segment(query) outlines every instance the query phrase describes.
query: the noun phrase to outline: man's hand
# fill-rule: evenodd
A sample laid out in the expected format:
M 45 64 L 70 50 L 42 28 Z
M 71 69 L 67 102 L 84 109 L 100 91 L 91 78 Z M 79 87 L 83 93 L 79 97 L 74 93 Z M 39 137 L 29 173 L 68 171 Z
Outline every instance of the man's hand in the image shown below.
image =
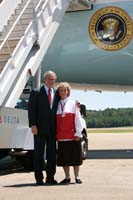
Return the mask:
M 74 137 L 75 141 L 80 141 L 80 137 L 76 136 Z
M 38 131 L 37 126 L 35 125 L 31 127 L 31 128 L 33 135 L 37 135 Z

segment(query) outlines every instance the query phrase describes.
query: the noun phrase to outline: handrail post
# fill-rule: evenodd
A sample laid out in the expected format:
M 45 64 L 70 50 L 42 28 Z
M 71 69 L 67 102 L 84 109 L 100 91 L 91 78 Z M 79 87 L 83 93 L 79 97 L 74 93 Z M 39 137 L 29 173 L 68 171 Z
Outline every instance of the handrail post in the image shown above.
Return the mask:
M 6 42 L 6 45 L 8 49 L 10 56 L 12 56 L 12 53 L 10 47 L 8 43 L 8 39 Z
M 35 8 L 35 0 L 32 0 L 32 4 L 33 14 L 33 25 L 35 34 L 35 38 L 37 42 L 39 37 L 38 25 L 37 14 Z
M 32 89 L 36 89 L 34 88 L 39 89 L 41 85 L 41 67 L 42 63 L 41 63 L 35 75 L 32 80 Z

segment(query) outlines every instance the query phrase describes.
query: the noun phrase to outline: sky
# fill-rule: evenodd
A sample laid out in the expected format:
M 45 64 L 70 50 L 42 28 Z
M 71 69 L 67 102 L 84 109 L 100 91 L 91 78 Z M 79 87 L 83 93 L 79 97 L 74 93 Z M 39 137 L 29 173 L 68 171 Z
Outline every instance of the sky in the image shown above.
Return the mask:
M 72 99 L 78 100 L 81 104 L 85 104 L 88 111 L 89 110 L 103 110 L 107 108 L 124 108 L 133 107 L 133 92 L 126 92 L 128 93 L 120 92 L 102 92 L 102 93 L 91 91 L 85 91 L 73 90 L 72 89 L 71 94 Z

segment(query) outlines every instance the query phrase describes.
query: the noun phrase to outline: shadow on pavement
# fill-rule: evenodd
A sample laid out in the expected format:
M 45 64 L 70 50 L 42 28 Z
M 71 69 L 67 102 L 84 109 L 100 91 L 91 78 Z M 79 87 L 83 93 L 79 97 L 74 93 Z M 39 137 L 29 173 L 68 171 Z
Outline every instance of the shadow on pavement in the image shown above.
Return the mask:
M 133 149 L 124 149 L 114 150 L 106 149 L 108 150 L 103 150 L 99 149 L 101 150 L 88 150 L 87 155 L 87 159 L 133 159 Z
M 22 184 L 8 185 L 2 187 L 8 188 L 13 187 L 17 188 L 22 187 L 39 187 L 46 186 L 44 187 L 49 186 L 66 186 L 75 184 L 77 183 L 72 182 L 71 183 L 67 185 L 58 183 L 59 184 L 48 184 L 44 183 L 44 184 L 40 186 L 41 185 L 37 185 L 34 183 L 26 183 Z
M 133 159 L 133 149 L 116 149 L 112 150 L 108 149 L 101 150 L 103 149 L 100 149 L 96 150 L 88 150 L 87 154 L 87 158 L 85 159 Z M 11 174 L 14 173 L 28 173 L 32 171 L 26 171 L 21 164 L 17 161 L 10 158 L 7 159 L 2 161 L 0 161 L 0 176 L 5 175 Z M 23 185 L 18 185 L 19 188 L 20 187 L 23 187 Z M 29 186 L 33 185 L 35 184 L 29 184 Z M 27 186 L 28 186 L 28 184 L 24 185 Z M 17 186 L 15 186 L 13 187 L 18 187 Z

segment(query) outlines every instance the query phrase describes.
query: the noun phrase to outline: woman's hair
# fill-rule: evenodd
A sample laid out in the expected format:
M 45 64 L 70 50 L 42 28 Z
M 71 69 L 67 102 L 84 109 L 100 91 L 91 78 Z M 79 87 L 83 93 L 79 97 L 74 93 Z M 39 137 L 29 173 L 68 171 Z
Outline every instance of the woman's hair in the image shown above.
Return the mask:
M 66 88 L 68 92 L 68 96 L 70 96 L 70 92 L 71 88 L 69 84 L 70 83 L 65 82 L 61 82 L 61 83 L 57 85 L 57 89 L 59 93 L 59 89 L 62 88 Z

